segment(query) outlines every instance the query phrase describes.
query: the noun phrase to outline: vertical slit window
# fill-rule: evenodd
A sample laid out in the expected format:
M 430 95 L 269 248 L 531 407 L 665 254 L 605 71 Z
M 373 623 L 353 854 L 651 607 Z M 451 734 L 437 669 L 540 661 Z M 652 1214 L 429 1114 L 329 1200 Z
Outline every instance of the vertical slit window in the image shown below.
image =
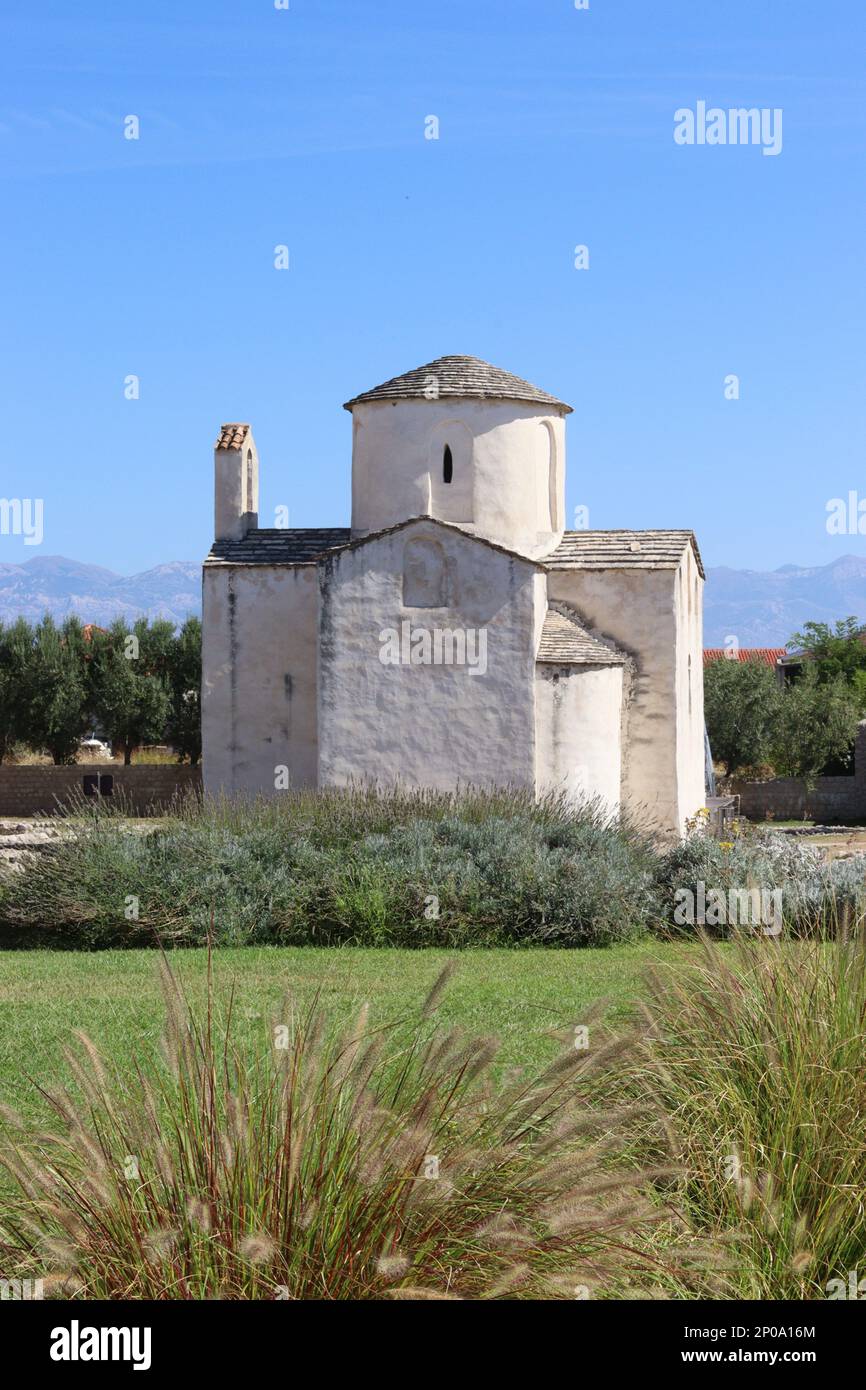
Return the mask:
M 443 460 L 443 482 L 446 484 L 451 484 L 453 476 L 453 461 L 452 452 L 450 446 L 446 444 L 444 449 Z

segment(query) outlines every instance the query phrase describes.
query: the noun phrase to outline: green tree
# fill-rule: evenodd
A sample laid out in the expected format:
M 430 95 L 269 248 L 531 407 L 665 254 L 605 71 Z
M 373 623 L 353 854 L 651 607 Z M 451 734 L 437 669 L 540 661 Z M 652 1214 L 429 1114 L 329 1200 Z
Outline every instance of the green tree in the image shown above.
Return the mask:
M 843 677 L 822 681 L 819 672 L 810 664 L 805 666 L 802 676 L 786 688 L 777 719 L 771 754 L 777 775 L 799 778 L 810 788 L 830 761 L 848 757 L 857 732 L 860 711 L 854 692 Z
M 116 620 L 105 633 L 94 633 L 91 668 L 94 712 L 116 750 L 122 750 L 125 765 L 130 765 L 134 750 L 144 744 L 158 741 L 163 737 L 170 706 L 168 683 L 163 664 L 163 633 L 160 628 L 152 634 L 145 619 L 137 620 L 132 630 L 122 618 Z
M 173 663 L 175 658 L 175 646 L 176 636 L 174 624 L 168 620 L 156 619 L 149 623 L 143 619 L 138 619 L 133 630 L 139 637 L 141 656 L 149 674 L 160 678 L 166 685 L 170 687 Z
M 201 729 L 201 710 L 202 628 L 199 618 L 189 617 L 174 638 L 172 650 L 170 679 L 171 695 L 171 706 L 168 723 L 167 737 L 181 758 L 188 758 L 193 766 L 200 761 L 202 744 Z
M 22 719 L 21 736 L 31 747 L 48 751 L 56 764 L 70 764 L 75 762 L 80 741 L 86 731 L 89 720 L 89 689 L 85 660 L 85 646 L 81 622 L 75 617 L 67 618 L 60 629 L 47 614 L 34 629 L 30 659 L 24 672 L 22 695 L 27 707 Z
M 781 692 L 773 670 L 764 664 L 727 659 L 721 659 L 710 664 L 704 671 L 704 697 L 705 719 L 713 758 L 724 765 L 727 776 L 739 768 L 759 764 L 767 758 L 772 740 L 781 698 Z
M 866 643 L 863 639 L 863 626 L 856 617 L 850 616 L 837 622 L 833 627 L 825 623 L 807 622 L 801 632 L 795 634 L 787 644 L 789 648 L 806 653 L 809 659 L 805 664 L 814 669 L 821 684 L 831 683 L 842 677 L 855 691 L 860 710 L 866 710 Z
M 0 624 L 0 764 L 4 760 L 13 744 L 19 741 L 27 742 L 29 703 L 27 696 L 27 684 L 30 677 L 33 654 L 33 635 L 29 624 L 22 618 L 10 625 Z

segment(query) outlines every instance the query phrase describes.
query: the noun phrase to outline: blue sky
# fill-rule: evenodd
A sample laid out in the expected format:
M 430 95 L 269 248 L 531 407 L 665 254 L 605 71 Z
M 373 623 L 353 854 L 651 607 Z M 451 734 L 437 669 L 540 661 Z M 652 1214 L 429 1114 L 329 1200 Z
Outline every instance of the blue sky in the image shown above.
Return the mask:
M 5 191 L 0 379 L 5 427 L 0 496 L 45 499 L 43 546 L 0 534 L 0 564 L 57 553 L 127 572 L 206 553 L 212 532 L 212 442 L 222 420 L 251 420 L 263 462 L 262 525 L 287 504 L 292 525 L 346 524 L 349 513 L 350 418 L 340 403 L 367 387 L 445 353 L 477 354 L 569 400 L 568 510 L 587 505 L 592 527 L 693 526 L 707 563 L 766 568 L 866 553 L 866 538 L 827 535 L 826 500 L 866 488 L 864 410 L 864 48 L 866 12 L 861 0 L 595 0 L 582 12 L 569 0 L 292 0 L 287 12 L 267 0 L 153 0 L 136 4 L 0 0 L 0 165 Z M 783 150 L 773 158 L 756 146 L 677 146 L 673 112 L 703 100 L 711 106 L 783 109 Z M 274 270 L 275 245 L 289 246 L 290 270 Z M 574 270 L 575 245 L 589 246 L 590 270 Z M 139 117 L 140 139 L 124 139 L 124 117 Z M 125 400 L 124 379 L 139 376 L 140 399 Z M 740 377 L 740 399 L 725 400 L 727 375 Z M 439 117 L 439 140 L 424 139 L 426 116 Z

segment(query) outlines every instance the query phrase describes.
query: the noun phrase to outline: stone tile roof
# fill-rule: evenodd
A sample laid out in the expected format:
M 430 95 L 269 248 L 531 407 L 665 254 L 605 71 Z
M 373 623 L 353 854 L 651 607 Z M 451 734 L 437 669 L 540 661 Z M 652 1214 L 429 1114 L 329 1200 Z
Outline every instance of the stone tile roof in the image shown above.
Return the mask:
M 557 549 L 542 561 L 545 567 L 555 569 L 677 568 L 687 547 L 691 546 L 694 552 L 699 572 L 704 578 L 704 571 L 694 532 L 684 530 L 594 530 L 566 531 Z
M 205 561 L 206 565 L 227 564 L 295 564 L 312 563 L 323 556 L 341 549 L 355 549 L 400 531 L 414 523 L 422 522 L 469 537 L 490 549 L 509 556 L 541 571 L 542 563 L 481 536 L 474 536 L 457 523 L 446 522 L 426 515 L 407 518 L 388 527 L 366 533 L 353 539 L 349 528 L 251 529 L 243 538 L 215 540 Z
M 253 528 L 240 540 L 223 539 L 215 541 L 205 563 L 211 565 L 224 563 L 233 564 L 295 564 L 311 562 L 324 552 L 346 545 L 350 539 L 350 528 Z
M 787 648 L 740 648 L 737 653 L 736 658 L 741 663 L 752 662 L 769 666 L 774 668 L 780 660 L 788 655 Z M 734 659 L 726 648 L 704 648 L 703 653 L 703 663 L 704 667 L 724 659 Z
M 622 665 L 627 657 L 613 643 L 607 644 L 594 637 L 581 622 L 577 613 L 566 604 L 556 603 L 549 606 L 543 625 L 536 661 L 565 664 Z
M 214 447 L 218 450 L 236 450 L 242 448 L 251 427 L 248 423 L 227 423 L 222 425 Z
M 566 532 L 560 545 L 550 556 L 536 560 L 518 556 L 541 569 L 566 569 L 677 568 L 689 543 L 693 546 L 701 575 L 703 570 L 693 533 L 684 531 L 588 531 Z M 355 546 L 398 530 L 413 521 L 434 521 L 428 517 L 415 517 L 352 541 L 350 528 L 253 528 L 241 540 L 215 540 L 206 564 L 289 564 L 310 563 L 323 554 L 351 544 Z M 496 550 L 515 555 L 519 553 L 480 537 L 474 538 Z M 455 523 L 435 522 L 446 529 L 461 531 Z
M 572 408 L 546 392 L 524 380 L 475 357 L 463 356 L 444 356 L 366 391 L 346 402 L 344 408 L 350 411 L 355 404 L 370 402 L 419 398 L 430 399 L 431 378 L 435 379 L 439 397 L 502 400 L 543 404 L 565 413 L 571 413 Z

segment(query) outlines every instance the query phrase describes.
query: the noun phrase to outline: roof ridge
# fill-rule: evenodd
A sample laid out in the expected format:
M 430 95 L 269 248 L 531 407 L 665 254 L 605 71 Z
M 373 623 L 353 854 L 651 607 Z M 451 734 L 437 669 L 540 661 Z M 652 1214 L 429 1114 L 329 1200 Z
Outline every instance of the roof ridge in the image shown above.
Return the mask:
M 400 520 L 388 526 L 374 530 L 350 540 L 345 546 L 335 547 L 341 549 L 355 549 L 370 541 L 396 532 L 410 524 L 420 522 L 427 522 L 464 536 L 471 540 L 481 543 L 494 550 L 520 560 L 539 569 L 544 569 L 544 561 L 527 555 L 469 530 L 462 524 L 441 519 L 428 514 L 420 514 Z
M 684 527 L 630 528 L 621 527 L 619 528 L 589 528 L 565 529 L 563 535 L 585 536 L 602 535 L 637 535 L 685 534 L 694 535 L 693 528 Z

